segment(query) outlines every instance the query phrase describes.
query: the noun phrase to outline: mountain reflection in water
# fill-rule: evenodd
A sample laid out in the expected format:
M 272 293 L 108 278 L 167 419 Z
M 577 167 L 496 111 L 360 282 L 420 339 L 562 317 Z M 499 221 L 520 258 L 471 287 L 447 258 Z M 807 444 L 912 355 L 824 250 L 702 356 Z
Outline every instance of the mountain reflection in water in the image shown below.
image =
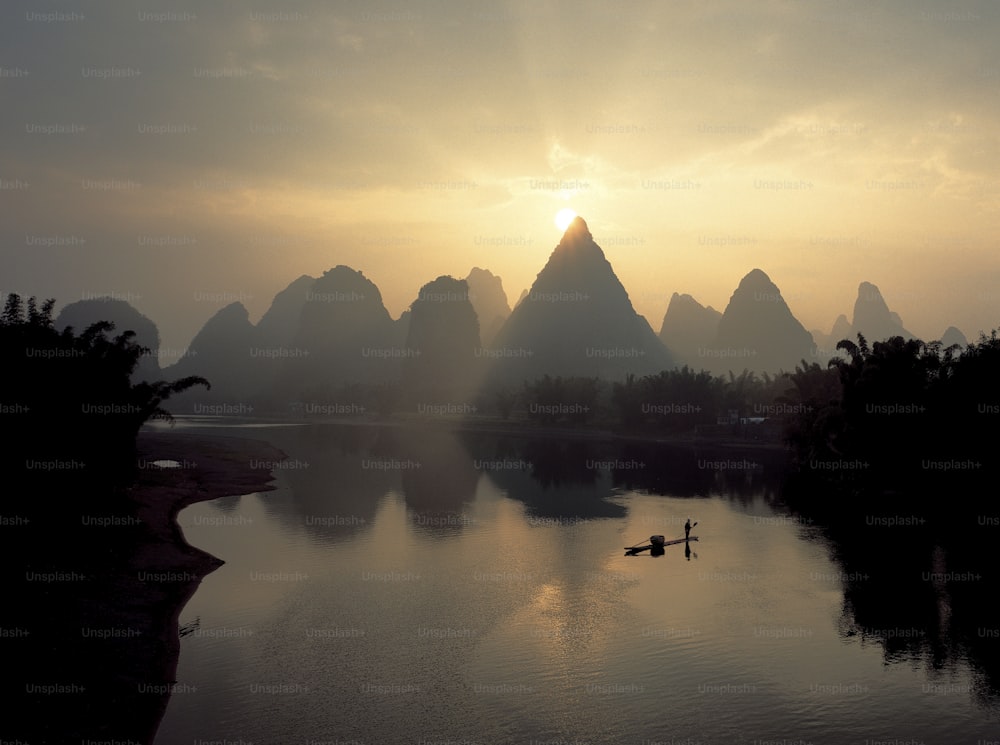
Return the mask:
M 241 735 L 275 743 L 288 731 L 305 738 L 374 741 L 401 736 L 416 740 L 519 741 L 558 738 L 617 741 L 685 737 L 704 742 L 836 737 L 840 741 L 916 736 L 924 740 L 985 733 L 998 712 L 989 638 L 968 642 L 988 616 L 933 567 L 943 556 L 923 549 L 876 552 L 821 511 L 810 515 L 808 495 L 796 494 L 779 451 L 703 450 L 629 441 L 564 440 L 404 427 L 318 426 L 259 433 L 290 455 L 293 467 L 279 470 L 278 491 L 226 504 L 229 526 L 211 524 L 221 505 L 201 504 L 181 515 L 187 538 L 228 561 L 208 578 L 183 613 L 209 629 L 245 629 L 240 639 L 205 633 L 184 638 L 178 678 L 199 686 L 199 694 L 173 698 L 157 741 Z M 667 547 L 662 556 L 622 556 L 622 549 L 655 533 L 681 538 L 686 518 L 698 520 L 699 543 Z M 892 534 L 901 549 L 914 535 Z

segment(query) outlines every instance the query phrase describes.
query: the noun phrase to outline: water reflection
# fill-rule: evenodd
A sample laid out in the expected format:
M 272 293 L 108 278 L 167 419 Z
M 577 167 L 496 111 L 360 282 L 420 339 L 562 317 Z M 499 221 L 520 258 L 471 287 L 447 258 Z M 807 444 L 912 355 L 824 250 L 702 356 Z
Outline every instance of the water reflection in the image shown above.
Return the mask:
M 176 669 L 180 645 L 177 633 L 179 612 L 198 587 L 200 580 L 222 562 L 194 548 L 174 549 L 164 531 L 153 530 L 145 512 L 134 514 L 124 500 L 115 498 L 91 483 L 83 493 L 101 500 L 86 506 L 81 502 L 46 505 L 40 502 L 23 505 L 19 513 L 25 516 L 23 529 L 3 537 L 4 607 L 0 636 L 4 650 L 3 690 L 6 712 L 0 725 L 0 742 L 151 742 L 172 694 L 177 692 Z M 23 494 L 81 494 L 81 485 L 69 479 L 25 479 Z
M 185 724 L 193 706 L 187 698 L 166 722 L 162 742 L 222 736 L 213 721 L 249 722 L 248 729 L 227 732 L 230 737 L 256 735 L 268 743 L 291 731 L 301 738 L 380 741 L 402 731 L 424 741 L 655 740 L 663 730 L 701 741 L 892 739 L 915 712 L 932 711 L 937 723 L 917 730 L 929 742 L 948 732 L 974 733 L 991 714 L 971 719 L 967 693 L 959 708 L 937 683 L 974 689 L 967 662 L 944 656 L 936 669 L 930 646 L 899 633 L 906 623 L 923 637 L 955 640 L 954 586 L 921 582 L 922 571 L 934 572 L 934 555 L 901 540 L 900 550 L 888 560 L 851 530 L 838 533 L 790 499 L 780 458 L 771 452 L 725 452 L 629 442 L 563 441 L 409 428 L 355 428 L 349 433 L 318 427 L 283 433 L 276 445 L 311 466 L 286 470 L 278 493 L 243 504 L 248 515 L 263 509 L 278 524 L 316 545 L 311 554 L 263 534 L 253 554 L 227 553 L 226 593 L 258 602 L 239 616 L 268 644 L 238 652 L 191 641 L 187 660 L 210 654 L 259 679 L 280 668 L 284 685 L 308 687 L 309 693 L 283 700 L 261 721 L 258 699 L 237 693 L 207 699 L 199 725 Z M 244 579 L 283 551 L 310 580 L 300 586 L 258 588 Z M 703 540 L 624 558 L 622 548 L 653 533 L 680 538 L 689 517 Z M 199 592 L 189 612 L 224 623 L 230 608 Z M 322 516 L 360 518 L 355 525 L 306 525 Z M 417 694 L 370 695 L 410 685 Z
M 484 479 L 506 497 L 524 505 L 529 527 L 569 527 L 586 521 L 626 518 L 628 505 L 616 496 L 633 493 L 665 494 L 702 500 L 720 496 L 752 513 L 765 507 L 784 512 L 802 525 L 802 536 L 821 535 L 841 568 L 830 577 L 815 577 L 820 586 L 843 588 L 843 604 L 838 626 L 846 643 L 880 646 L 888 662 L 925 660 L 930 670 L 946 669 L 957 660 L 969 662 L 982 673 L 985 689 L 997 690 L 997 631 L 989 621 L 980 590 L 993 587 L 993 576 L 969 584 L 950 581 L 956 571 L 990 565 L 993 558 L 952 542 L 945 546 L 918 531 L 880 530 L 878 523 L 856 530 L 866 511 L 853 503 L 841 514 L 820 505 L 838 504 L 843 495 L 832 494 L 803 498 L 788 481 L 783 452 L 772 450 L 727 450 L 637 441 L 563 440 L 414 427 L 316 426 L 268 432 L 268 437 L 302 463 L 285 471 L 294 510 L 274 509 L 273 516 L 321 541 L 341 541 L 370 528 L 381 503 L 389 494 L 402 496 L 409 522 L 424 533 L 456 537 L 475 523 L 469 512 Z M 697 548 L 689 544 L 677 549 L 687 562 L 697 558 Z M 556 531 L 553 539 L 574 550 L 567 533 Z M 683 516 L 668 529 L 679 533 Z M 853 524 L 845 525 L 844 514 L 852 515 Z
M 291 456 L 277 467 L 286 481 L 292 509 L 276 505 L 268 511 L 275 519 L 284 523 L 293 531 L 304 530 L 312 539 L 325 542 L 346 540 L 358 533 L 369 530 L 381 500 L 385 494 L 400 487 L 399 470 L 366 466 L 392 457 L 394 450 L 385 428 L 362 426 L 344 427 L 302 427 L 271 432 L 267 437 L 275 446 Z
M 266 495 L 218 499 L 200 508 L 223 517 L 213 535 L 230 542 L 216 552 L 233 570 L 220 588 L 205 579 L 190 614 L 143 621 L 169 642 L 158 651 L 128 654 L 126 646 L 76 640 L 48 658 L 49 635 L 70 638 L 80 627 L 121 628 L 122 599 L 97 590 L 88 600 L 53 584 L 30 586 L 32 610 L 20 608 L 10 628 L 32 622 L 47 634 L 28 642 L 48 680 L 86 680 L 98 690 L 116 678 L 135 680 L 140 663 L 160 693 L 142 699 L 144 727 L 157 720 L 170 695 L 178 623 L 206 619 L 206 628 L 259 624 L 256 636 L 240 641 L 249 651 L 259 637 L 269 640 L 263 652 L 242 651 L 238 662 L 266 676 L 275 664 L 294 677 L 302 639 L 311 639 L 307 667 L 315 694 L 338 703 L 337 712 L 303 696 L 273 713 L 273 728 L 323 740 L 322 724 L 336 723 L 340 739 L 372 740 L 372 727 L 384 734 L 424 721 L 423 739 L 484 739 L 476 721 L 460 732 L 458 713 L 436 728 L 427 722 L 426 699 L 375 698 L 358 692 L 356 681 L 387 686 L 435 671 L 426 688 L 452 712 L 468 712 L 523 740 L 559 737 L 584 724 L 614 737 L 610 723 L 638 716 L 652 741 L 663 718 L 648 708 L 655 696 L 690 696 L 687 683 L 781 685 L 767 675 L 813 681 L 801 668 L 812 653 L 831 657 L 876 650 L 889 669 L 921 672 L 917 687 L 892 713 L 972 699 L 995 718 L 1000 687 L 1000 629 L 990 605 L 997 588 L 994 523 L 980 514 L 946 511 L 900 494 L 894 502 L 822 492 L 788 478 L 779 453 L 716 451 L 638 442 L 561 441 L 411 427 L 313 426 L 254 431 L 290 456 L 276 467 L 282 487 Z M 786 652 L 789 631 L 820 628 L 820 621 L 796 621 L 797 613 L 821 614 L 831 598 L 836 644 Z M 654 533 L 678 538 L 688 517 L 701 520 L 702 541 L 624 558 L 621 549 Z M 317 563 L 316 584 L 292 586 L 248 580 L 255 571 L 282 569 L 281 561 Z M 162 735 L 163 743 L 215 735 L 208 725 L 190 732 L 175 720 Z M 809 551 L 829 552 L 828 571 L 801 570 L 794 562 Z M 795 718 L 801 699 L 782 689 L 781 715 L 802 728 L 809 717 Z M 717 724 L 700 713 L 677 731 L 702 739 Z M 209 633 L 184 636 L 190 650 L 218 652 Z M 726 707 L 731 718 L 769 709 L 757 700 Z M 253 530 L 224 532 L 252 510 L 263 513 Z M 278 609 L 276 619 L 255 616 L 244 606 L 266 601 Z M 633 684 L 646 686 L 645 695 L 618 699 L 616 686 Z M 532 696 L 501 695 L 504 686 L 531 686 Z M 421 577 L 418 582 L 390 582 L 395 571 Z M 758 574 L 758 567 L 778 566 L 789 576 Z M 541 715 L 559 711 L 562 730 Z M 92 710 L 110 718 L 110 700 Z M 136 728 L 135 742 L 152 737 Z M 248 704 L 228 700 L 234 712 Z M 719 706 L 702 698 L 705 711 Z
M 447 430 L 368 426 L 313 426 L 275 432 L 267 438 L 284 451 L 296 455 L 277 467 L 285 475 L 294 508 L 291 512 L 283 506 L 272 511 L 274 518 L 288 524 L 290 529 L 304 527 L 312 538 L 323 542 L 345 540 L 362 531 L 368 530 L 383 499 L 390 494 L 403 494 L 413 522 L 422 528 L 446 534 L 461 530 L 466 521 L 462 519 L 464 508 L 475 496 L 479 473 L 462 440 Z
M 404 428 L 394 432 L 397 456 L 390 456 L 389 465 L 400 464 L 402 493 L 414 519 L 424 528 L 432 528 L 444 533 L 453 533 L 461 530 L 464 521 L 446 519 L 462 515 L 465 507 L 474 498 L 479 475 L 474 466 L 472 457 L 459 437 L 450 432 L 442 430 L 419 430 Z
M 294 457 L 283 469 L 293 510 L 274 501 L 268 511 L 276 519 L 320 542 L 339 542 L 370 530 L 380 505 L 391 495 L 401 496 L 409 522 L 423 534 L 456 537 L 476 523 L 469 513 L 484 480 L 504 497 L 524 505 L 528 526 L 539 528 L 568 528 L 587 521 L 626 518 L 629 506 L 617 496 L 634 493 L 661 494 L 703 500 L 719 496 L 754 514 L 766 508 L 785 513 L 802 528 L 802 536 L 822 536 L 840 570 L 814 580 L 819 586 L 842 589 L 843 601 L 838 626 L 845 643 L 881 647 L 887 662 L 924 661 L 929 670 L 947 670 L 957 662 L 968 663 L 981 673 L 983 690 L 996 691 L 1000 680 L 997 649 L 1000 635 L 985 604 L 997 582 L 994 574 L 985 575 L 982 568 L 995 564 L 992 556 L 964 540 L 939 541 L 930 528 L 941 516 L 923 518 L 925 527 L 886 526 L 868 509 L 837 494 L 819 494 L 788 479 L 783 452 L 772 450 L 726 450 L 637 441 L 563 440 L 403 426 L 315 426 L 266 431 L 265 437 Z M 573 556 L 573 539 L 564 531 L 554 531 L 553 540 Z M 686 561 L 697 560 L 697 546 L 677 547 Z M 679 516 L 664 530 L 680 534 L 684 516 Z M 973 574 L 978 566 L 981 575 L 974 581 L 953 581 L 956 575 Z M 216 502 L 221 510 L 236 503 Z M 978 532 L 996 531 L 989 523 Z
M 834 492 L 799 478 L 789 478 L 784 486 L 786 502 L 825 537 L 839 571 L 816 580 L 842 590 L 843 602 L 838 627 L 845 641 L 881 649 L 885 663 L 919 666 L 929 674 L 923 692 L 929 695 L 972 696 L 984 706 L 996 707 L 1000 701 L 1000 627 L 992 604 L 1000 589 L 1000 577 L 996 570 L 996 526 L 982 521 L 983 510 L 968 505 L 978 503 L 977 498 L 953 500 L 939 493 Z M 977 479 L 956 479 L 952 486 L 956 494 L 976 494 L 988 487 Z M 956 669 L 970 667 L 974 682 L 954 684 Z

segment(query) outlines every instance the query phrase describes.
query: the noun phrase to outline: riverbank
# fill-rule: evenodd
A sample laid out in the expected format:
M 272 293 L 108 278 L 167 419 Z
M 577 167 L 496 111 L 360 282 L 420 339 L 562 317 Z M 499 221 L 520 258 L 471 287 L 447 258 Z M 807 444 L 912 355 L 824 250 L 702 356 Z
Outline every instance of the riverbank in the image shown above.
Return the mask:
M 218 566 L 218 560 L 186 543 L 177 523 L 176 517 L 183 508 L 200 501 L 272 490 L 273 477 L 269 465 L 285 459 L 284 453 L 261 440 L 224 436 L 156 431 L 141 431 L 137 440 L 139 469 L 139 478 L 128 494 L 136 517 L 147 527 L 147 539 L 135 558 L 138 565 L 162 571 L 181 565 L 206 573 Z M 164 461 L 175 463 L 177 467 L 160 467 L 154 464 Z
M 547 423 L 525 418 L 504 418 L 488 416 L 431 416 L 409 415 L 321 417 L 261 416 L 252 418 L 219 416 L 187 416 L 178 412 L 177 421 L 196 426 L 202 422 L 221 427 L 223 423 L 237 426 L 250 423 L 280 426 L 328 426 L 398 428 L 439 430 L 452 432 L 543 439 L 602 442 L 636 442 L 705 449 L 762 450 L 777 452 L 790 452 L 780 432 L 762 430 L 759 434 L 750 429 L 742 436 L 722 427 L 712 427 L 709 432 L 626 429 L 598 423 L 571 425 L 564 423 Z
M 24 542 L 17 557 L 20 567 L 10 613 L 10 626 L 18 631 L 19 661 L 10 672 L 8 697 L 16 714 L 4 725 L 3 740 L 33 742 L 109 741 L 151 743 L 171 697 L 187 690 L 175 679 L 180 648 L 179 615 L 205 576 L 224 562 L 188 544 L 176 520 L 179 511 L 195 502 L 274 489 L 269 465 L 284 459 L 284 453 L 259 440 L 182 433 L 142 431 L 138 439 L 139 477 L 112 515 L 100 507 L 102 494 L 80 493 L 83 516 L 74 532 L 60 534 L 58 544 L 33 520 L 35 539 Z M 158 468 L 155 461 L 175 461 L 178 467 Z

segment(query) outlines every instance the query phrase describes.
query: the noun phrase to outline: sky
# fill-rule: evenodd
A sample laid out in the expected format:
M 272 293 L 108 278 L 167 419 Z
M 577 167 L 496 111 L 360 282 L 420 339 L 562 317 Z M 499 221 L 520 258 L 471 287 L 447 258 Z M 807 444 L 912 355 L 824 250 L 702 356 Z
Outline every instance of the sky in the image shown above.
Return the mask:
M 874 282 L 910 331 L 929 340 L 955 324 L 971 339 L 1000 325 L 1000 7 L 994 2 L 787 0 L 648 3 L 630 0 L 527 2 L 109 2 L 53 4 L 11 1 L 0 8 L 0 291 L 68 302 L 107 294 L 127 300 L 160 326 L 162 363 L 179 354 L 208 318 L 229 302 L 242 301 L 256 322 L 275 294 L 299 276 L 346 264 L 375 281 L 393 318 L 406 310 L 424 284 L 441 275 L 464 277 L 476 265 L 501 276 L 511 304 L 529 287 L 561 236 L 553 216 L 566 206 L 583 216 L 636 306 L 658 332 L 672 292 L 687 293 L 721 311 L 741 278 L 756 266 L 768 273 L 803 326 L 829 332 L 838 314 L 851 314 L 860 281 Z

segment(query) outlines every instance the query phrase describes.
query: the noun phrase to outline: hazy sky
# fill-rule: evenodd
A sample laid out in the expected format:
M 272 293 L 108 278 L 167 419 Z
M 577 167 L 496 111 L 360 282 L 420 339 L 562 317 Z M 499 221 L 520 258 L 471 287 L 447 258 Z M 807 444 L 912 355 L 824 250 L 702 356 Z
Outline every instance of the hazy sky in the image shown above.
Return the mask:
M 756 266 L 768 273 L 804 326 L 829 331 L 837 314 L 851 312 L 859 281 L 873 281 L 912 332 L 929 340 L 954 323 L 969 336 L 1000 325 L 1000 7 L 994 2 L 847 1 L 697 2 L 342 2 L 4 3 L 0 16 L 0 291 L 57 298 L 60 305 L 91 295 L 115 293 L 158 322 L 165 347 L 183 348 L 208 317 L 231 300 L 242 300 L 256 321 L 276 293 L 297 277 L 347 263 L 376 282 L 394 318 L 414 300 L 421 285 L 442 274 L 464 277 L 474 265 L 500 274 L 511 302 L 531 283 L 560 237 L 552 216 L 565 205 L 584 216 L 636 306 L 658 332 L 671 292 L 685 292 L 722 311 L 741 277 Z

